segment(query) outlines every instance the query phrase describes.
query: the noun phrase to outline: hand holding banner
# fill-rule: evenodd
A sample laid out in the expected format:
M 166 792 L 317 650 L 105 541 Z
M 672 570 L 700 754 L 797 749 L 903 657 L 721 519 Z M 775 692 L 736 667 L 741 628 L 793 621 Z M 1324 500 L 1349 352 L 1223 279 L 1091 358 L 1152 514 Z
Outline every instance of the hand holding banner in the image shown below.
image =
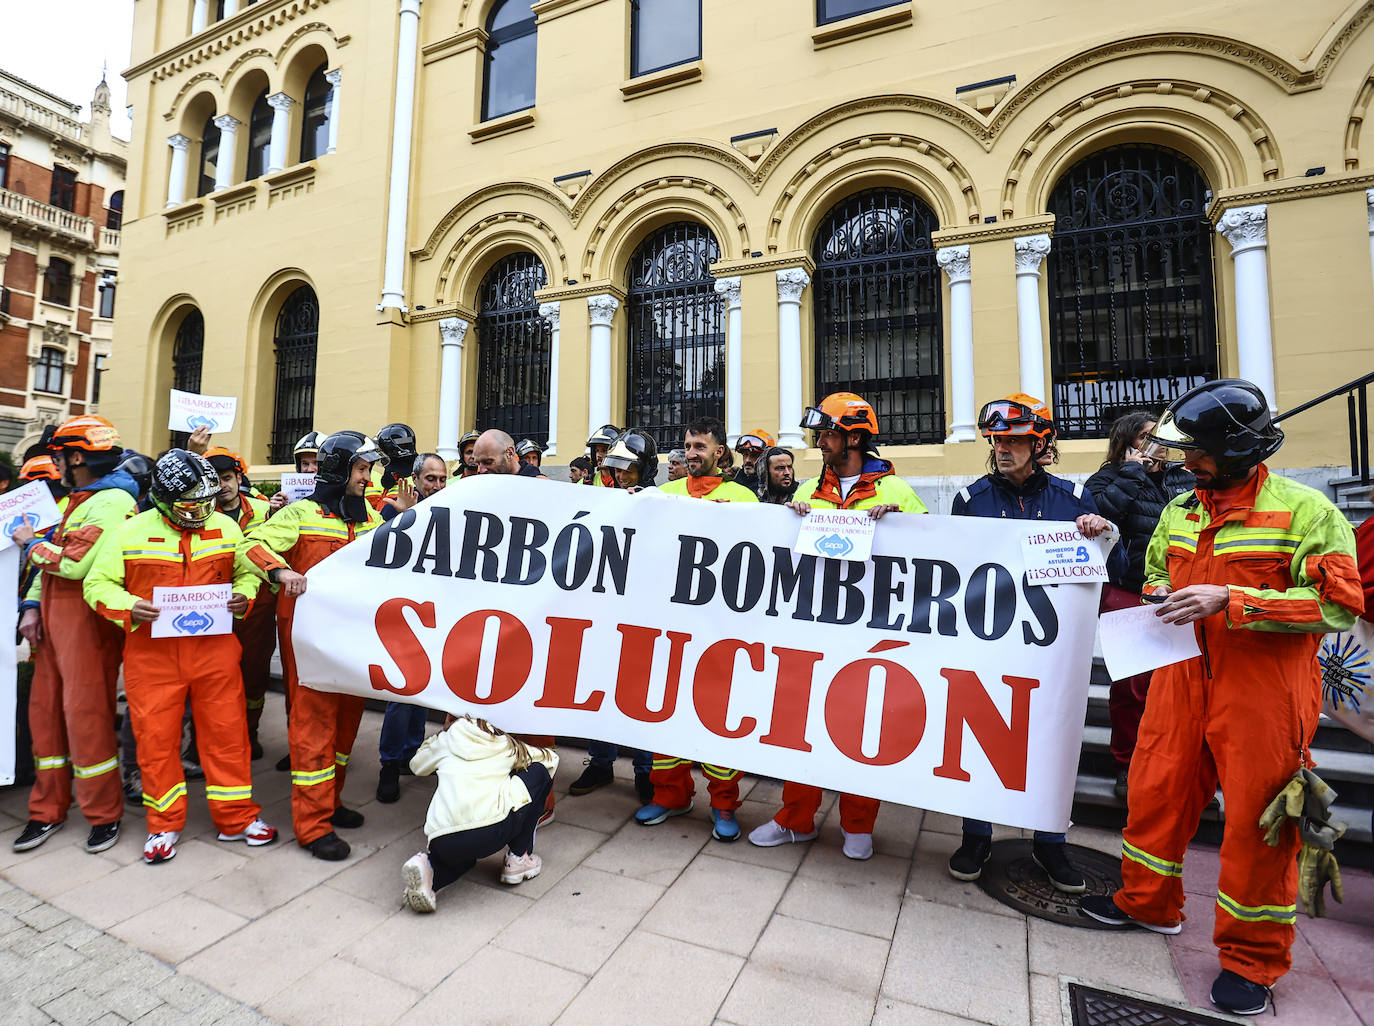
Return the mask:
M 1030 581 L 1039 584 L 1105 582 L 1109 580 L 1106 564 L 1107 557 L 1120 535 L 1114 531 L 1107 531 L 1095 538 L 1088 539 L 1072 523 L 1018 522 L 1016 526 L 1022 533 L 1022 552 Z
M 175 431 L 192 432 L 204 426 L 211 434 L 227 432 L 232 429 L 235 420 L 237 404 L 236 397 L 211 396 L 171 389 L 168 429 Z
M 159 617 L 151 623 L 151 637 L 155 638 L 208 636 L 228 634 L 232 631 L 233 617 L 227 609 L 233 588 L 230 584 L 184 587 L 154 587 L 152 604 L 160 609 Z
M 61 514 L 45 481 L 37 480 L 0 495 L 0 549 L 13 545 L 12 535 L 16 529 L 26 526 L 38 533 L 60 522 Z

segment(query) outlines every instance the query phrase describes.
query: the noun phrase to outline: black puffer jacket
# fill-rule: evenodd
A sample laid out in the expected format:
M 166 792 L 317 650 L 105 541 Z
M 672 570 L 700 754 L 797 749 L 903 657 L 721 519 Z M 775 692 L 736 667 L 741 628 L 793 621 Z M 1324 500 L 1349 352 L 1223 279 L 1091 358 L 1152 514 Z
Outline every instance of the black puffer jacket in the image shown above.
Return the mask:
M 1175 496 L 1193 490 L 1196 481 L 1192 474 L 1177 465 L 1161 472 L 1147 473 L 1142 463 L 1124 462 L 1121 467 L 1104 466 L 1086 482 L 1101 514 L 1119 527 L 1128 568 L 1122 576 L 1115 572 L 1120 563 L 1109 564 L 1113 584 L 1138 593 L 1144 584 L 1146 551 L 1164 507 Z

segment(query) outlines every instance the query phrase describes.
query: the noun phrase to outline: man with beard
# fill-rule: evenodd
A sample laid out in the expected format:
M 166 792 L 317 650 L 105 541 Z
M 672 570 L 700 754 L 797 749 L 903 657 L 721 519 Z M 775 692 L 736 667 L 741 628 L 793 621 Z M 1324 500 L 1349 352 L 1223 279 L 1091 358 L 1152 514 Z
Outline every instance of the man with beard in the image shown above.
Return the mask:
M 755 464 L 756 473 L 753 484 L 760 501 L 767 504 L 789 504 L 798 488 L 794 473 L 794 459 L 790 450 L 769 446 L 761 454 Z

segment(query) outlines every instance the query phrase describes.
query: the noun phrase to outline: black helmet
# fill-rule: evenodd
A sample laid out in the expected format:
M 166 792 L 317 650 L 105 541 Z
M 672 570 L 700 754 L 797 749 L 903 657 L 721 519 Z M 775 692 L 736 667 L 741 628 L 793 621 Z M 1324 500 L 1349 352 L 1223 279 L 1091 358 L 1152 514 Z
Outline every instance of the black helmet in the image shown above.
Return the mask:
M 176 526 L 188 529 L 200 529 L 213 511 L 219 488 L 218 478 L 212 466 L 204 457 L 179 448 L 173 448 L 164 453 L 153 467 L 150 494 L 154 505 Z
M 404 423 L 391 423 L 380 429 L 375 439 L 377 445 L 392 463 L 411 465 L 418 454 L 415 431 Z
M 321 431 L 311 430 L 301 437 L 295 444 L 293 448 L 293 455 L 298 457 L 305 454 L 317 454 L 321 444 L 326 437 Z
M 542 457 L 544 449 L 539 443 L 529 439 L 523 439 L 517 443 L 515 449 L 517 457 L 522 457 L 531 453 L 535 453 Z
M 656 442 L 652 435 L 640 429 L 628 429 L 619 436 L 603 458 L 603 465 L 611 469 L 627 469 L 633 466 L 638 466 L 640 475 L 639 480 L 643 487 L 654 483 L 658 470 L 658 455 Z
M 1273 422 L 1265 396 L 1259 387 L 1243 379 L 1221 379 L 1202 384 L 1190 390 L 1171 403 L 1148 436 L 1149 440 L 1167 448 L 1203 451 L 1216 462 L 1219 476 L 1240 480 L 1250 470 L 1278 450 L 1284 439 L 1283 431 Z
M 589 449 L 595 445 L 613 445 L 621 433 L 621 429 L 612 424 L 605 424 L 590 435 L 586 444 Z
M 386 457 L 371 438 L 359 432 L 351 431 L 342 431 L 330 435 L 323 440 L 318 451 L 317 484 L 340 486 L 347 485 L 353 464 L 359 461 L 374 463 L 381 461 L 385 464 Z
M 154 469 L 153 462 L 146 456 L 131 449 L 123 449 L 121 456 L 121 460 L 117 468 L 130 474 L 138 484 L 140 495 L 147 493 L 151 487 Z
M 458 449 L 461 450 L 466 445 L 470 443 L 475 443 L 480 436 L 481 432 L 475 429 L 473 429 L 463 435 L 458 442 Z

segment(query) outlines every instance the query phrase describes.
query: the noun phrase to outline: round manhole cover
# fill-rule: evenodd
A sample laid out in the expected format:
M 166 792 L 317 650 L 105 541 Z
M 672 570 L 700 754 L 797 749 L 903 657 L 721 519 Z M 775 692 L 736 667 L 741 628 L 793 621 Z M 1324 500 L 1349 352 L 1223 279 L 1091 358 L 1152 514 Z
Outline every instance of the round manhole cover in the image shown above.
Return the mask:
M 983 869 L 978 885 L 982 890 L 1003 904 L 1029 915 L 1063 924 L 1102 930 L 1121 930 L 1129 927 L 1103 924 L 1083 913 L 1079 906 L 1080 895 L 1066 894 L 1054 888 L 1043 871 L 1032 859 L 1032 841 L 1025 839 L 1007 839 L 993 842 L 991 858 Z M 1121 887 L 1120 860 L 1093 849 L 1071 844 L 1066 847 L 1069 860 L 1085 877 L 1088 895 L 1111 895 Z

